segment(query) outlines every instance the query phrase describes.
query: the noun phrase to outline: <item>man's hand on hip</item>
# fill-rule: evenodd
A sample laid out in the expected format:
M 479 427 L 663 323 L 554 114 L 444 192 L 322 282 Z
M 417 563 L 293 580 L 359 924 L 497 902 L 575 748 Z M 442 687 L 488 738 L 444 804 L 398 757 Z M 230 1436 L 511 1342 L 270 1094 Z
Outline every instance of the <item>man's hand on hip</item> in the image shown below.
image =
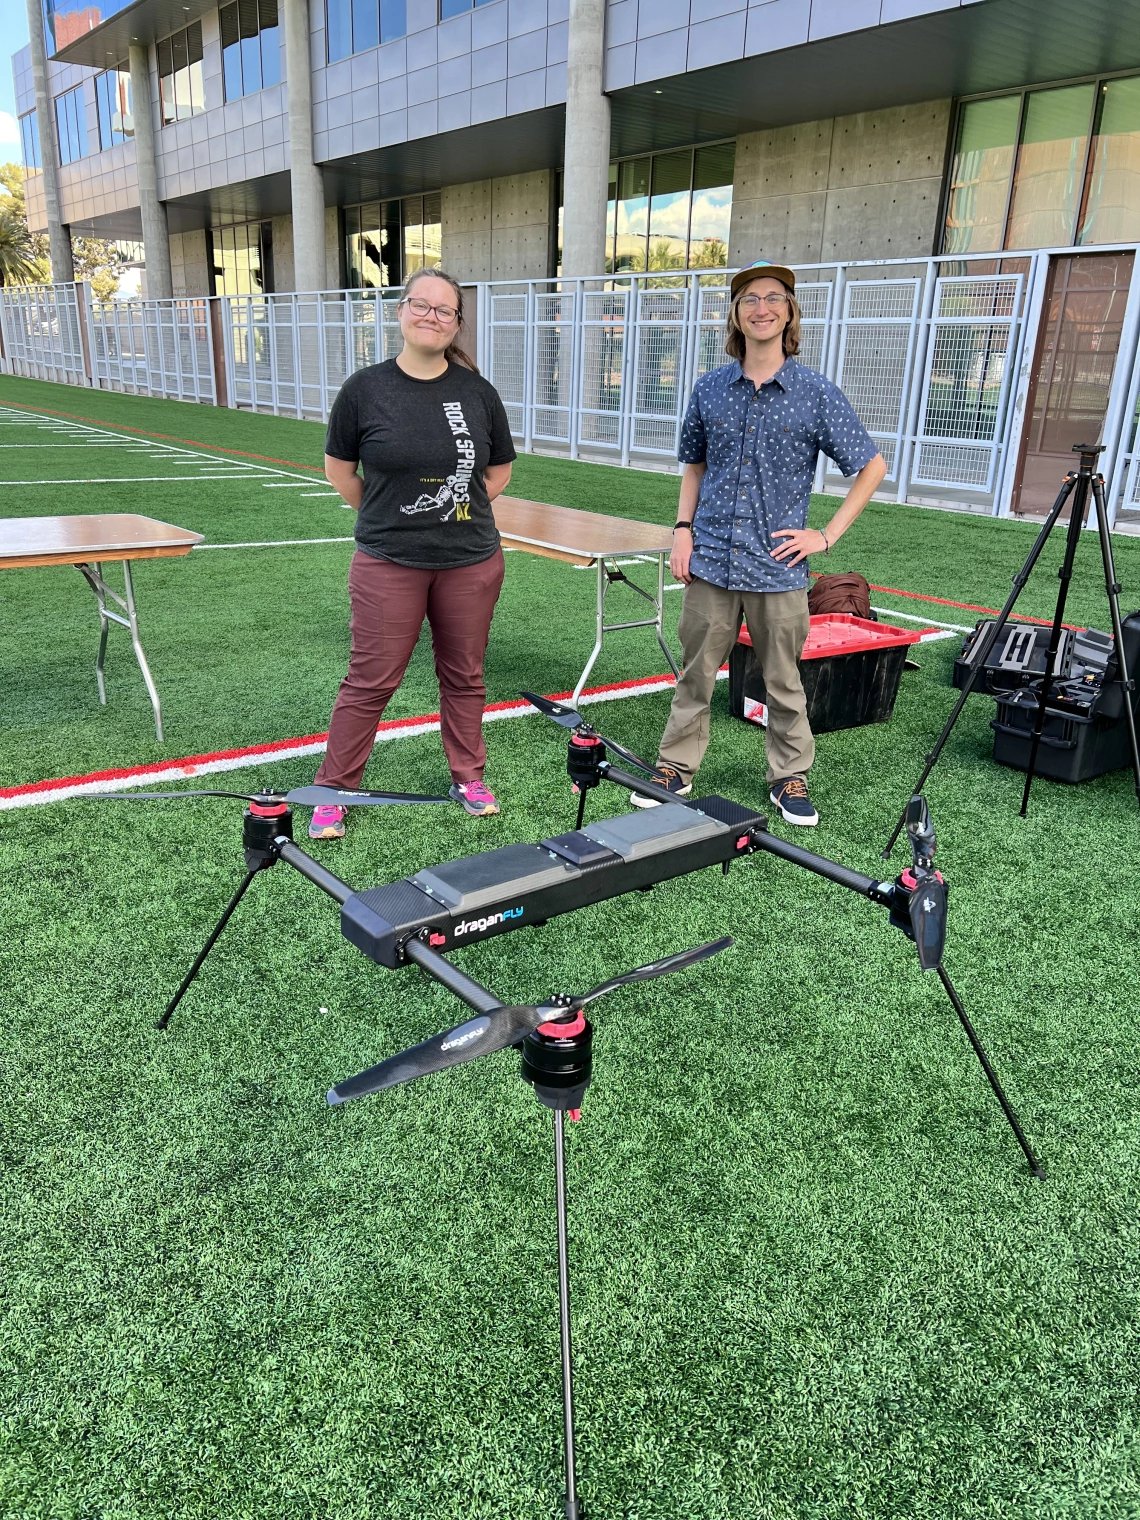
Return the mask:
M 808 558 L 809 554 L 822 553 L 828 549 L 828 540 L 821 530 L 810 528 L 800 530 L 786 529 L 777 530 L 772 534 L 772 538 L 785 540 L 772 553 L 772 558 L 791 567 L 797 565 Z

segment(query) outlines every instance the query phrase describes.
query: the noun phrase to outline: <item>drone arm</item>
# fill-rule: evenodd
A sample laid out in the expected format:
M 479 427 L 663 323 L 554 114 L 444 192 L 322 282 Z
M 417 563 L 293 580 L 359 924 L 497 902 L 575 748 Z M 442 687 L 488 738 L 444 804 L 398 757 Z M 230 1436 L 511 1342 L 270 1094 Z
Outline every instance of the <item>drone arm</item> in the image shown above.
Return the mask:
M 413 938 L 406 941 L 403 946 L 405 957 L 417 964 L 430 976 L 478 1012 L 489 1012 L 504 1006 L 490 991 L 453 965 L 443 956 L 431 949 L 420 940 Z
M 888 903 L 893 886 L 870 877 L 788 842 L 761 829 L 753 829 L 750 837 L 752 847 L 778 856 L 872 900 L 882 903 Z
M 685 800 L 644 776 L 639 777 L 614 765 L 607 761 L 603 761 L 598 769 L 606 780 L 662 803 L 675 805 Z
M 274 842 L 278 858 L 291 866 L 339 903 L 343 904 L 354 893 L 351 887 L 285 836 L 278 836 Z

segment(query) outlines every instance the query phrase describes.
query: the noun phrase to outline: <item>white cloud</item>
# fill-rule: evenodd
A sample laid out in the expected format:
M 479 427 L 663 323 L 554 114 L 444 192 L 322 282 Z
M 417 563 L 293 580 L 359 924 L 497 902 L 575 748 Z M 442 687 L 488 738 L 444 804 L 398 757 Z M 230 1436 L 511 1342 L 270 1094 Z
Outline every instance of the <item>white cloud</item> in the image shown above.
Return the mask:
M 0 111 L 0 148 L 5 148 L 9 146 L 18 146 L 21 140 L 19 126 L 14 115 L 6 111 Z

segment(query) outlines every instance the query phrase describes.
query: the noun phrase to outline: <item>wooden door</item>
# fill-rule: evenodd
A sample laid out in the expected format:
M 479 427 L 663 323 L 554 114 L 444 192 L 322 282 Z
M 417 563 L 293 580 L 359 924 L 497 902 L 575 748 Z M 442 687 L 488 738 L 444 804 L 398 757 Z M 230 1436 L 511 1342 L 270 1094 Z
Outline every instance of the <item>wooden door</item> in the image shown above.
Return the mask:
M 1128 252 L 1067 255 L 1051 259 L 1042 322 L 1027 407 L 1028 422 L 1020 451 L 1018 472 L 1012 500 L 1014 514 L 1042 518 L 1049 510 L 1074 459 L 1072 448 L 1076 443 L 1100 443 L 1135 256 Z

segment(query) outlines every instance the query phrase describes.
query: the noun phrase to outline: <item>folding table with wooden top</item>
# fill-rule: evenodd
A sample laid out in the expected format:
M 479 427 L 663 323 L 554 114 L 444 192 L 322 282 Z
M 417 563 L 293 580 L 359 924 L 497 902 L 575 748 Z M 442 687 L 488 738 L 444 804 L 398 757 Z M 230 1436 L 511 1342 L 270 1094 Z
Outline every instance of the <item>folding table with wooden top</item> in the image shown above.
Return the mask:
M 146 517 L 130 514 L 99 514 L 70 516 L 0 519 L 0 569 L 74 565 L 86 579 L 97 599 L 100 622 L 100 636 L 96 672 L 100 703 L 106 705 L 104 661 L 110 623 L 127 627 L 153 710 L 158 741 L 163 741 L 161 702 L 141 644 L 131 569 L 131 560 L 186 555 L 204 536 Z M 122 561 L 125 593 L 122 597 L 103 580 L 103 561 Z M 122 614 L 108 607 L 109 600 L 122 609 Z
M 659 644 L 675 676 L 681 673 L 663 634 L 664 581 L 666 564 L 671 550 L 671 531 L 647 523 L 500 495 L 493 503 L 494 517 L 505 547 L 517 548 L 580 566 L 596 565 L 596 637 L 594 647 L 573 690 L 571 701 L 576 703 L 602 650 L 606 633 L 653 626 Z M 653 606 L 654 617 L 610 624 L 605 623 L 605 601 L 610 584 L 621 581 Z M 657 590 L 656 597 L 631 580 L 615 562 L 619 556 L 657 561 Z

